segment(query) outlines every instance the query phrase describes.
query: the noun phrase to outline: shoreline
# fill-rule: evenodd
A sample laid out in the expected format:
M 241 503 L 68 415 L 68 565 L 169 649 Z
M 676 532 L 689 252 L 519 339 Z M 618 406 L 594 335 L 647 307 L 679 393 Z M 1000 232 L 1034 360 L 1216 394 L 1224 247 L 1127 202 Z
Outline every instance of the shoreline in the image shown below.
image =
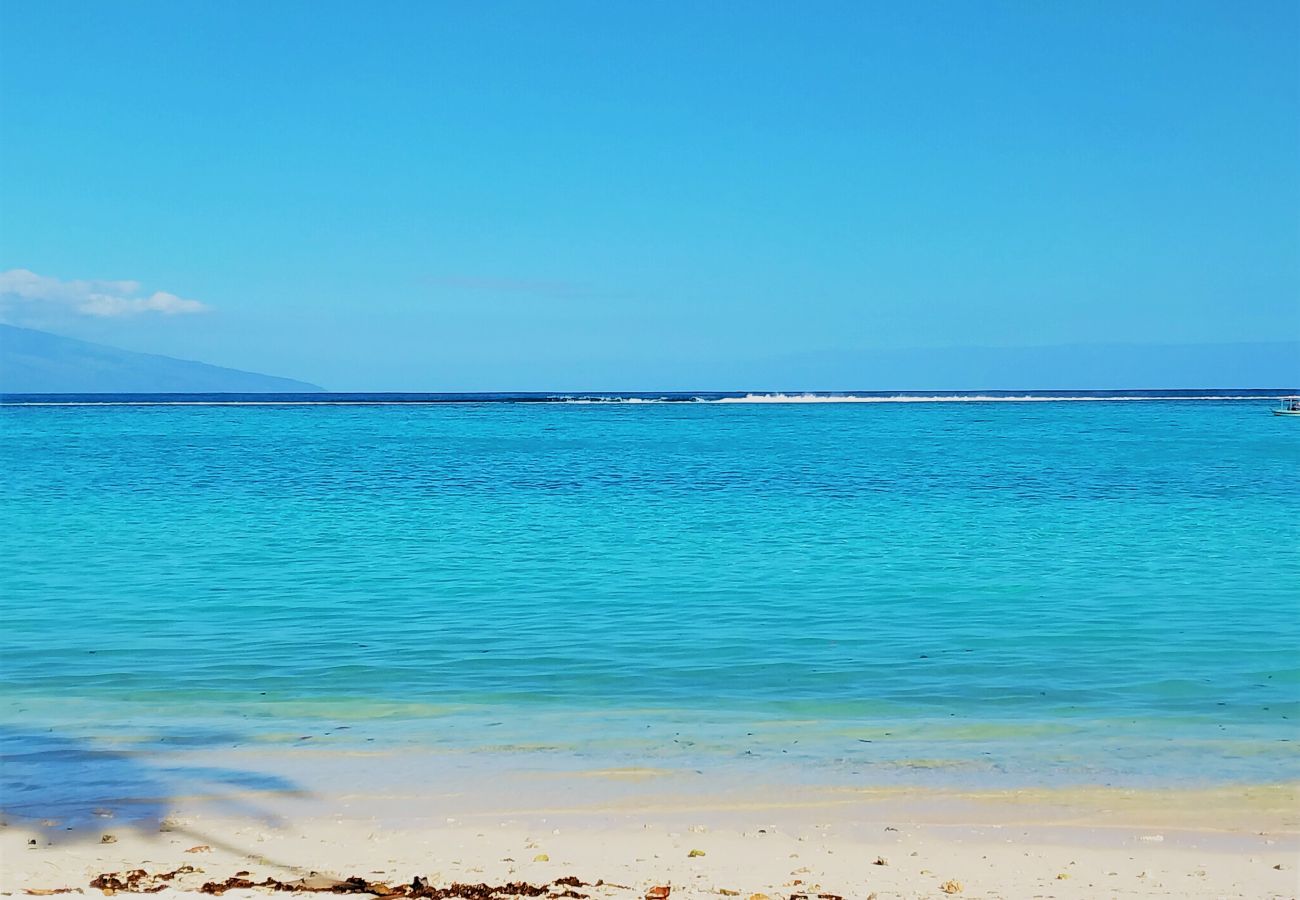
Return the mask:
M 593 898 L 641 898 L 654 885 L 672 885 L 674 897 L 765 896 L 941 897 L 943 883 L 960 883 L 963 897 L 1203 896 L 1294 897 L 1300 850 L 1300 783 L 1170 790 L 1088 788 L 969 792 L 888 788 L 810 790 L 793 786 L 755 786 L 747 791 L 664 791 L 667 776 L 656 772 L 607 770 L 539 778 L 505 773 L 493 791 L 484 783 L 422 791 L 418 784 L 383 795 L 332 791 L 299 796 L 250 791 L 172 799 L 162 820 L 133 824 L 103 814 L 92 827 L 71 831 L 8 819 L 0 834 L 0 891 L 83 889 L 98 875 L 141 868 L 151 875 L 193 866 L 169 884 L 168 894 L 192 891 L 247 871 L 253 881 L 361 878 L 390 885 L 409 884 L 417 874 L 433 885 L 526 882 L 537 885 L 574 877 L 588 886 L 574 889 Z M 264 887 L 229 891 L 231 897 L 269 895 Z

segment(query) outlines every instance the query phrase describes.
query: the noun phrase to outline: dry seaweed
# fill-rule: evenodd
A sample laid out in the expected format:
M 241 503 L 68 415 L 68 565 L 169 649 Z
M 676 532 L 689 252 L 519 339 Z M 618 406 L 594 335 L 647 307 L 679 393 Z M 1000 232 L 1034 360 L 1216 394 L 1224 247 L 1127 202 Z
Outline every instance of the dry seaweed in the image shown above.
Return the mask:
M 102 890 L 106 895 L 119 892 L 138 893 L 157 893 L 164 889 L 179 875 L 192 873 L 197 871 L 194 867 L 186 865 L 170 872 L 156 873 L 151 875 L 141 868 L 122 873 L 105 873 L 98 876 L 90 882 L 90 886 Z
M 568 876 L 540 885 L 523 882 L 514 882 L 498 885 L 453 883 L 445 887 L 437 887 L 418 875 L 408 884 L 391 885 L 358 877 L 337 880 L 315 877 L 286 882 L 272 877 L 257 881 L 250 879 L 246 870 L 223 881 L 207 881 L 199 889 L 200 893 L 219 896 L 230 890 L 255 889 L 289 893 L 315 893 L 371 895 L 383 898 L 410 898 L 414 900 L 499 900 L 522 897 L 577 898 L 584 900 L 588 896 L 572 889 L 588 885 L 575 877 Z M 89 886 L 101 889 L 105 894 L 126 893 L 158 893 L 179 875 L 198 871 L 190 866 L 184 866 L 174 871 L 150 875 L 143 868 L 122 873 L 104 873 L 92 880 Z

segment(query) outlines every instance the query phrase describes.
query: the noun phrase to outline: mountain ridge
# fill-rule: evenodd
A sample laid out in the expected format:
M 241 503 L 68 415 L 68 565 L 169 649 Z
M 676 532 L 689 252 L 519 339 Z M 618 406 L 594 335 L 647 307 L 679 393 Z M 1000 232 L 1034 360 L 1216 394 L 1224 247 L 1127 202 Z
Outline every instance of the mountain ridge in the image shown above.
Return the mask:
M 303 393 L 324 391 L 320 386 L 294 379 L 251 372 L 155 354 L 140 353 L 23 327 L 0 323 L 0 394 L 45 393 Z

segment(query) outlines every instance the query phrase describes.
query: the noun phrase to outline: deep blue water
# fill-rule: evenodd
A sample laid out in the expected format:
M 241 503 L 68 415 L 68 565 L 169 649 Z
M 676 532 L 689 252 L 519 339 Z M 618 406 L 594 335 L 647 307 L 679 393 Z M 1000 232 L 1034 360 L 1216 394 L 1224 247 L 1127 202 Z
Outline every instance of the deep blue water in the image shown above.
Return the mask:
M 310 734 L 333 745 L 533 753 L 565 765 L 788 766 L 810 777 L 866 783 L 945 780 L 979 784 L 1270 781 L 1300 777 L 1296 724 L 1300 719 L 1300 420 L 1269 416 L 1267 399 L 1118 402 L 609 403 L 475 402 L 379 405 L 22 406 L 0 406 L 0 546 L 4 554 L 0 737 L 30 735 L 276 745 Z

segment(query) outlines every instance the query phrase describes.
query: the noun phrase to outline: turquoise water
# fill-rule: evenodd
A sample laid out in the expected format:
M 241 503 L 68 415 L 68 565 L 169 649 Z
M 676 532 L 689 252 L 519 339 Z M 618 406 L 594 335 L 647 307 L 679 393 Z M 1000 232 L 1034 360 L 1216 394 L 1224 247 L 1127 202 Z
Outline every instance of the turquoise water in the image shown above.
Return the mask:
M 84 741 L 279 746 L 309 738 L 327 746 L 491 753 L 558 766 L 753 767 L 826 782 L 1002 785 L 1270 781 L 1300 777 L 1295 728 L 1300 718 L 1300 421 L 1271 417 L 1264 402 L 466 404 L 365 406 L 2 407 L 3 661 L 0 742 L 27 753 L 34 734 Z

